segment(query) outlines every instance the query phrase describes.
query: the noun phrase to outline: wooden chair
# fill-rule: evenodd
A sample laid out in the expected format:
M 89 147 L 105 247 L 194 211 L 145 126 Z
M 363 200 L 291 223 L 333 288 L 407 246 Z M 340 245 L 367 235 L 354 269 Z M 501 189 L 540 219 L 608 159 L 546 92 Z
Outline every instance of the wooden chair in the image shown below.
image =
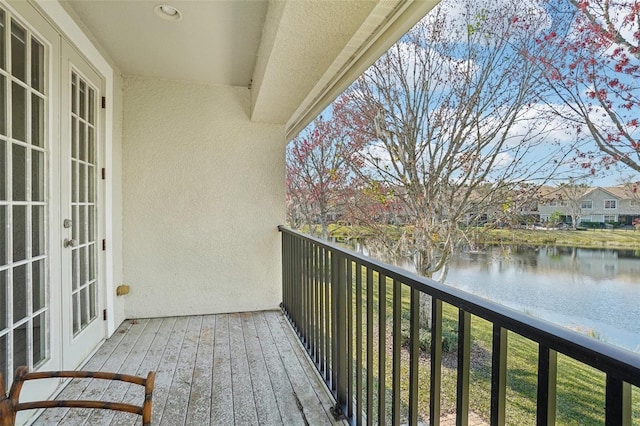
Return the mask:
M 123 374 L 104 372 L 70 371 L 28 372 L 28 367 L 22 366 L 16 370 L 15 379 L 7 396 L 1 373 L 0 377 L 0 426 L 14 426 L 16 417 L 18 411 L 34 409 L 61 407 L 107 409 L 137 414 L 142 416 L 143 425 L 151 425 L 152 405 L 152 396 L 155 378 L 155 372 L 149 372 L 146 378 Z M 122 381 L 145 387 L 145 395 L 143 404 L 139 406 L 131 404 L 104 401 L 86 400 L 48 400 L 19 403 L 20 392 L 25 381 L 50 378 L 90 378 Z

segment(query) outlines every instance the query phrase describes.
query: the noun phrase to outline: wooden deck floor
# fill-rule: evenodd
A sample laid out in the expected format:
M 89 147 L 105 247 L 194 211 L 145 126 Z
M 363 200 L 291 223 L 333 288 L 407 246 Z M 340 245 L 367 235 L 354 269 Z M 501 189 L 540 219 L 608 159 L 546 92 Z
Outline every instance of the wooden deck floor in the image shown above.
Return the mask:
M 153 399 L 153 424 L 174 426 L 183 425 L 315 425 L 336 424 L 329 412 L 332 401 L 282 314 L 276 311 L 136 320 L 127 320 L 84 366 L 84 370 L 114 371 L 145 376 L 152 369 L 157 374 Z M 36 421 L 35 425 L 124 425 L 141 424 L 140 417 L 106 410 L 92 410 L 55 408 L 46 410 Z M 144 393 L 136 387 L 135 394 L 127 384 L 106 382 L 100 380 L 76 381 L 69 382 L 58 398 L 105 399 L 116 401 L 141 401 Z

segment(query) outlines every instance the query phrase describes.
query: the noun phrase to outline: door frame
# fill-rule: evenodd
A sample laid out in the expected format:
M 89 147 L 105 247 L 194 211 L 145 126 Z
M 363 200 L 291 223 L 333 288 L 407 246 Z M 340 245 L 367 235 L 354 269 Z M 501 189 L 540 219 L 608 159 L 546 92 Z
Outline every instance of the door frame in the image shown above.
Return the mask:
M 122 279 L 122 253 L 121 242 L 115 235 L 121 236 L 121 206 L 120 143 L 121 134 L 115 134 L 115 105 L 116 101 L 115 80 L 115 69 L 65 9 L 58 1 L 49 1 L 36 3 L 32 0 L 27 1 L 32 4 L 52 22 L 60 32 L 92 66 L 102 78 L 101 92 L 106 99 L 105 108 L 101 110 L 103 156 L 102 166 L 106 171 L 106 178 L 103 182 L 102 213 L 102 236 L 106 241 L 106 250 L 100 252 L 104 257 L 101 263 L 104 288 L 103 300 L 107 318 L 106 323 L 106 337 L 111 336 L 124 318 L 124 311 L 122 303 L 115 303 L 115 288 Z M 11 4 L 17 0 L 10 0 Z

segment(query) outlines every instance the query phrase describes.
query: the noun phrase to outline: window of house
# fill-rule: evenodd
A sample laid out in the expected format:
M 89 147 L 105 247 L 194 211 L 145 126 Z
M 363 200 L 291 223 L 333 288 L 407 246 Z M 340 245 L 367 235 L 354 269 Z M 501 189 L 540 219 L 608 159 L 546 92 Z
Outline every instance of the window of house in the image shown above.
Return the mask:
M 633 207 L 638 207 L 640 204 L 637 200 L 631 200 L 630 202 L 630 206 Z
M 554 207 L 557 206 L 557 202 L 558 201 L 554 200 L 550 202 L 549 205 L 550 206 Z
M 616 200 L 604 200 L 604 208 L 607 209 L 615 209 L 617 208 L 617 204 Z
M 593 208 L 593 204 L 592 200 L 583 200 L 581 203 L 581 208 L 584 209 L 591 209 Z
M 614 215 L 604 215 L 604 222 L 616 222 L 616 216 Z

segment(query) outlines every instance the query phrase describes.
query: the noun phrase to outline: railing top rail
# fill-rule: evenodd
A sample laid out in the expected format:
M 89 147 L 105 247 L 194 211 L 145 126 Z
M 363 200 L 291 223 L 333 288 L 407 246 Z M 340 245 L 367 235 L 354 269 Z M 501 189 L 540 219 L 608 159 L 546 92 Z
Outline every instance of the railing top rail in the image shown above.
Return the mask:
M 338 253 L 347 259 L 378 272 L 389 278 L 397 280 L 402 283 L 482 318 L 568 356 L 636 386 L 640 387 L 640 355 L 616 346 L 611 345 L 543 320 L 532 317 L 507 307 L 472 294 L 410 272 L 406 270 L 374 259 L 327 241 L 282 226 L 277 227 L 282 233 L 292 235 Z

